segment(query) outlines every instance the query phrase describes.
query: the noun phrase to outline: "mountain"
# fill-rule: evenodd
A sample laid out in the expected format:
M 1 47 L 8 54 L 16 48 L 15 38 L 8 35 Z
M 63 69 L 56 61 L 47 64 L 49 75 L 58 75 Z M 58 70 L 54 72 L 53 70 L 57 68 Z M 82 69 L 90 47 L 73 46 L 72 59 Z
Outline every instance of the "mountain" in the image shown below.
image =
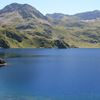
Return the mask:
M 64 14 L 60 13 L 46 14 L 47 17 L 50 18 L 54 19 L 59 20 L 65 17 L 69 17 L 70 18 L 71 17 L 76 18 L 80 20 L 91 20 L 100 18 L 100 11 L 98 10 L 93 10 L 95 11 L 91 11 L 80 13 L 79 13 L 72 15 Z
M 27 4 L 23 4 L 13 3 L 9 5 L 0 10 L 0 47 L 9 48 L 9 47 L 13 48 L 17 48 L 20 47 L 20 48 L 25 47 L 23 48 L 28 47 L 40 48 L 44 47 L 46 48 L 57 47 L 57 48 L 61 47 L 65 48 L 70 46 L 62 40 L 57 39 L 53 39 L 52 35 L 54 31 L 54 30 L 51 25 L 47 19 L 47 17 L 43 15 L 43 14 L 33 7 Z
M 46 17 L 33 7 L 27 4 L 23 4 L 13 3 L 7 6 L 3 9 L 0 11 L 0 14 L 9 13 L 13 12 L 17 12 L 24 18 L 39 18 L 46 19 Z
M 88 47 L 88 48 L 92 47 L 92 48 L 96 47 L 96 48 L 100 47 L 100 11 L 98 10 L 93 11 L 89 12 L 80 13 L 73 15 L 69 15 L 60 13 L 48 14 L 46 16 L 44 15 L 39 11 L 30 5 L 26 4 L 23 4 L 13 3 L 9 5 L 0 10 L 0 47 L 7 48 L 53 48 L 53 47 L 57 48 L 61 48 L 80 47 L 78 48 L 84 47 Z
M 74 16 L 78 17 L 79 18 L 81 19 L 79 20 L 91 20 L 100 18 L 100 11 L 98 10 L 93 11 L 87 12 L 75 14 Z
M 77 47 L 82 48 L 80 47 L 85 48 L 85 47 L 88 48 L 96 48 L 100 47 L 100 11 L 98 10 L 93 11 L 80 13 L 73 15 L 68 15 L 59 13 L 55 14 L 56 13 L 52 14 L 48 14 L 46 15 L 49 21 L 56 30 L 57 34 L 58 34 L 62 37 L 64 38 L 65 42 L 66 42 L 71 45 Z
M 48 21 L 47 21 L 45 16 L 36 9 L 33 7 L 27 4 L 22 4 L 14 3 L 12 4 L 11 4 L 5 7 L 4 9 L 0 10 L 0 23 L 3 24 L 7 24 L 8 26 L 9 22 L 11 24 L 15 24 L 15 25 L 22 22 L 23 23 L 30 22 L 28 21 L 33 21 L 35 24 L 35 22 L 38 23 L 48 23 Z
M 57 20 L 59 20 L 66 16 L 67 16 L 67 15 L 60 13 L 55 13 L 53 14 L 46 14 L 47 19 L 48 18 L 51 18 Z

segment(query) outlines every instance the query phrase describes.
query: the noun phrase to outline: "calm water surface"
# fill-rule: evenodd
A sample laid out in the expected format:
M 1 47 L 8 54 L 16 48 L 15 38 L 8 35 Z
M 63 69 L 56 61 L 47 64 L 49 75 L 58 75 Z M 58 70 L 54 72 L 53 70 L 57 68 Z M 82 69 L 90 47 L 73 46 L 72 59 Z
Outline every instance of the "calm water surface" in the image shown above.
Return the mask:
M 5 58 L 8 64 L 7 66 L 3 67 L 0 68 L 0 98 L 7 100 L 100 100 L 100 49 L 0 49 L 0 56 Z

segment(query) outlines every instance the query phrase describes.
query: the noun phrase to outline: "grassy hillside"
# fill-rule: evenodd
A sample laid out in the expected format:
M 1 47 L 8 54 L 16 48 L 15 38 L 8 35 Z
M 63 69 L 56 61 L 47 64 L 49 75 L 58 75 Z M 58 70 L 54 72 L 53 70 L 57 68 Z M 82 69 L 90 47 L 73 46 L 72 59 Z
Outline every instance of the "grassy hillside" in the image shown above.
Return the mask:
M 81 20 L 74 16 L 75 17 L 69 16 L 65 16 L 64 14 L 64 16 L 55 20 L 55 19 L 54 15 L 53 17 L 49 16 L 48 18 L 51 23 L 52 23 L 54 30 L 56 30 L 55 33 L 54 37 L 57 36 L 55 37 L 63 38 L 65 42 L 72 46 L 72 47 L 87 48 L 99 48 L 100 46 L 100 19 L 85 20 Z

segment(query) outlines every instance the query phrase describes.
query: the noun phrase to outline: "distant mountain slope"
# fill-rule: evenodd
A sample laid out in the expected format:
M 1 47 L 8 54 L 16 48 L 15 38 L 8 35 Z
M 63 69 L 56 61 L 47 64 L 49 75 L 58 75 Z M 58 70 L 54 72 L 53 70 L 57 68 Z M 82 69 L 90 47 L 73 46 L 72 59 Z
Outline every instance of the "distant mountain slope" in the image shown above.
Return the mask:
M 59 20 L 66 16 L 67 16 L 67 15 L 60 13 L 56 13 L 52 14 L 46 14 L 47 17 L 50 18 L 57 20 Z
M 100 11 L 98 10 L 93 10 L 95 11 L 90 11 L 81 13 L 73 14 L 75 15 L 70 15 L 59 13 L 48 14 L 46 15 L 49 19 L 50 18 L 58 20 L 57 19 L 59 20 L 65 17 L 69 17 L 78 18 L 80 20 L 91 20 L 100 18 Z
M 48 14 L 46 15 L 49 21 L 52 25 L 57 31 L 57 35 L 58 33 L 61 37 L 65 38 L 64 39 L 67 43 L 72 45 L 73 46 L 82 48 L 80 47 L 89 47 L 87 48 L 93 47 L 91 48 L 98 47 L 96 48 L 100 47 L 100 11 L 98 10 L 96 10 L 94 11 L 81 13 L 73 15 L 68 15 L 59 13 L 55 14 L 56 13 L 52 14 Z
M 82 20 L 91 20 L 100 18 L 100 11 L 98 10 L 93 11 L 87 12 L 75 14 L 74 16 L 78 17 Z

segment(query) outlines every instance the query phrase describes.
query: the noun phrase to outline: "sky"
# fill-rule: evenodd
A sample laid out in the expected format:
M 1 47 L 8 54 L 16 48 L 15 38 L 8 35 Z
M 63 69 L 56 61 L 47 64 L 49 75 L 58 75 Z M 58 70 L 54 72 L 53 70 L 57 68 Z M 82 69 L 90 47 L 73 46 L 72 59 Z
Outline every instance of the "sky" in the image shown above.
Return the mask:
M 0 9 L 1 9 L 7 5 L 12 3 L 16 3 L 14 2 L 24 4 L 29 4 L 36 8 L 37 9 L 42 13 L 44 14 L 51 13 L 59 13 L 70 14 L 70 15 L 78 13 L 87 11 L 100 10 L 100 0 L 0 0 Z

